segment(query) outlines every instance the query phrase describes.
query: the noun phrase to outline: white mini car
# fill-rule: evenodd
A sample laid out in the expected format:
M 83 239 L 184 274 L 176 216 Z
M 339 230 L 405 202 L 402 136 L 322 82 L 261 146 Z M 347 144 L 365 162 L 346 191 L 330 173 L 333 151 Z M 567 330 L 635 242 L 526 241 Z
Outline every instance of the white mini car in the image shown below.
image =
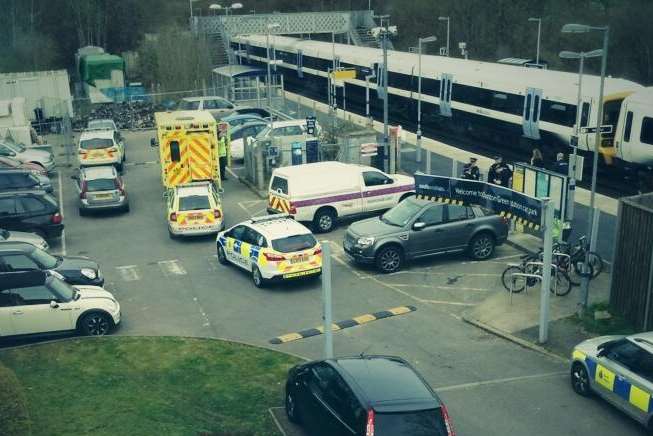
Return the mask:
M 71 331 L 76 331 L 83 335 L 100 336 L 107 334 L 120 323 L 121 317 L 120 305 L 111 293 L 98 286 L 72 286 L 63 281 L 58 273 L 39 271 L 0 273 L 0 338 Z

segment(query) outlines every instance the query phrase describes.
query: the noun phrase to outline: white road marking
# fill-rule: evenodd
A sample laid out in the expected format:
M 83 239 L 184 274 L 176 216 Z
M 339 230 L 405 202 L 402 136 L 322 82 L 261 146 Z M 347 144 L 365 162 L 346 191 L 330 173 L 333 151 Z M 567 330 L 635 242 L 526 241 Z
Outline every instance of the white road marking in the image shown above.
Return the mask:
M 218 270 L 218 258 L 217 254 L 208 257 L 207 259 L 209 267 L 209 271 L 213 272 L 217 272 Z
M 127 265 L 125 266 L 120 266 L 116 267 L 123 281 L 136 281 L 142 279 L 137 265 Z
M 429 275 L 446 276 L 450 277 L 457 276 L 468 277 L 466 276 L 475 277 L 498 277 L 502 274 L 490 273 L 466 273 L 462 272 L 458 273 L 454 272 L 433 272 L 403 271 L 399 271 L 394 273 L 383 275 L 382 274 L 374 275 L 377 277 L 403 275 Z
M 465 287 L 449 286 L 426 285 L 420 284 L 394 284 L 391 285 L 401 288 L 407 288 L 411 287 L 418 288 L 434 289 L 449 290 L 475 291 L 482 292 L 490 292 L 490 289 Z
M 251 217 L 255 216 L 259 216 L 268 210 L 265 206 L 263 209 L 258 209 L 253 212 L 249 209 L 253 207 L 258 207 L 262 203 L 268 203 L 264 200 L 250 200 L 246 201 L 238 202 L 238 206 L 242 209 Z
M 524 254 L 525 253 L 520 253 L 518 254 L 517 254 L 506 256 L 495 258 L 491 260 L 497 261 L 511 259 L 523 256 Z
M 234 178 L 237 179 L 240 177 L 229 167 L 225 167 L 226 171 Z
M 186 275 L 187 273 L 181 264 L 180 261 L 175 259 L 176 260 L 171 260 L 161 261 L 157 262 L 161 270 L 166 277 L 177 275 Z
M 64 218 L 63 197 L 63 190 L 62 175 L 61 171 L 58 171 L 59 195 L 59 204 L 60 214 L 62 218 L 62 223 Z M 65 234 L 65 228 L 63 228 L 61 236 L 61 246 L 62 244 L 61 254 L 66 257 L 67 254 Z
M 435 389 L 438 393 L 442 392 L 468 389 L 490 385 L 509 383 L 529 380 L 565 376 L 569 373 L 565 371 L 563 372 L 556 372 L 532 375 L 507 378 L 483 381 L 443 387 L 436 387 Z

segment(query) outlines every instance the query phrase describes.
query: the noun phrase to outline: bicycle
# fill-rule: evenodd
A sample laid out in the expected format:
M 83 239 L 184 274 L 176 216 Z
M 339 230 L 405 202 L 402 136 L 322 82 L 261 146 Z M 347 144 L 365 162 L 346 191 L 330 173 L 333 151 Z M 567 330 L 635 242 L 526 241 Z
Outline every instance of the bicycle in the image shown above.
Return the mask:
M 583 267 L 587 253 L 589 252 L 589 271 L 587 275 L 592 279 L 596 278 L 603 270 L 604 265 L 603 260 L 599 254 L 589 250 L 589 245 L 586 236 L 581 236 L 575 245 L 563 242 L 558 242 L 554 250 L 569 255 L 569 259 L 563 259 L 563 263 L 562 268 L 569 270 L 569 262 L 571 263 L 576 274 L 582 277 L 584 275 L 583 271 Z
M 521 257 L 521 264 L 512 264 L 507 267 L 502 274 L 502 282 L 507 291 L 515 293 L 520 293 L 527 287 L 533 287 L 540 279 L 535 277 L 513 276 L 513 274 L 530 274 L 542 276 L 543 266 L 539 254 L 534 255 L 530 254 Z M 566 296 L 571 290 L 571 281 L 567 272 L 560 268 L 554 263 L 551 267 L 551 278 L 550 291 L 557 296 Z

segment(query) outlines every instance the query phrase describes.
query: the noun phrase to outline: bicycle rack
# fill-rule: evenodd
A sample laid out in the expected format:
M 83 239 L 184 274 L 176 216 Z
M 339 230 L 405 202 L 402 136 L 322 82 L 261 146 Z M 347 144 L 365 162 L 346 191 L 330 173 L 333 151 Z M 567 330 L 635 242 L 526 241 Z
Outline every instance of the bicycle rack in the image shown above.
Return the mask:
M 522 277 L 531 278 L 535 278 L 541 281 L 542 280 L 542 276 L 537 274 L 523 273 L 512 273 L 510 277 L 511 278 L 510 285 L 510 305 L 512 305 L 512 299 L 514 291 L 514 285 L 515 281 L 514 278 L 515 276 Z M 528 280 L 526 280 L 525 283 L 525 289 L 524 287 L 525 292 L 527 292 L 528 286 Z M 519 266 L 521 265 L 517 265 L 515 266 Z
M 557 295 L 557 278 L 559 267 L 556 265 L 552 263 L 551 266 L 554 270 L 555 271 L 554 278 L 555 280 L 554 285 L 554 295 L 558 296 Z M 525 268 L 532 265 L 535 265 L 543 267 L 545 263 L 541 262 L 528 262 L 525 266 Z M 540 276 L 540 281 L 542 281 L 542 279 Z

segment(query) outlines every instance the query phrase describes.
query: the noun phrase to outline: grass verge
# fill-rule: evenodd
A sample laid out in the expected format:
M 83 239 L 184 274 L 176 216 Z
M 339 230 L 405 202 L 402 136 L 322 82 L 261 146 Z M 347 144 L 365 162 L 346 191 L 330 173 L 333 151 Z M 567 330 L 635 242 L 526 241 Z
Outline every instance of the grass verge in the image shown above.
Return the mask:
M 629 335 L 635 333 L 635 330 L 631 324 L 622 317 L 612 314 L 608 303 L 598 303 L 589 306 L 582 317 L 574 316 L 575 321 L 582 325 L 583 329 L 588 332 L 599 336 L 606 335 Z M 611 316 L 606 319 L 595 319 L 595 312 L 605 312 L 611 313 Z
M 4 435 L 25 436 L 30 434 L 30 421 L 27 409 L 27 401 L 22 388 L 14 372 L 0 363 L 0 435 Z
M 279 433 L 266 409 L 283 404 L 283 390 L 287 370 L 299 360 L 281 353 L 223 341 L 165 337 L 147 338 L 109 337 L 104 338 L 66 341 L 0 351 L 0 362 L 15 373 L 26 395 L 34 435 L 75 435 L 91 433 L 95 435 L 181 435 L 226 436 L 273 435 Z

